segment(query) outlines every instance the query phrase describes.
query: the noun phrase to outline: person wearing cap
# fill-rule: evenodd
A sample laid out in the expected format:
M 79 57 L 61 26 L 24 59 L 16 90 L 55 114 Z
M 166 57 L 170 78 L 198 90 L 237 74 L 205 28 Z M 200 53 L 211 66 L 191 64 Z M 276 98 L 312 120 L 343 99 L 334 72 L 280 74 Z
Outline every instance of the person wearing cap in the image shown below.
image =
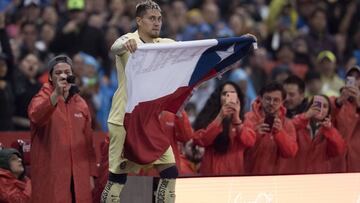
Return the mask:
M 343 136 L 348 145 L 348 149 L 346 154 L 340 158 L 334 160 L 333 165 L 335 172 L 360 172 L 360 107 L 360 66 L 354 66 L 349 69 L 346 75 L 346 85 L 341 88 L 341 93 L 339 97 L 333 99 L 334 116 L 335 120 L 335 125 L 339 131 Z
M 97 174 L 96 158 L 93 146 L 93 135 L 91 127 L 91 116 L 86 102 L 76 92 L 72 91 L 72 85 L 67 82 L 68 77 L 73 74 L 71 59 L 64 55 L 59 55 L 50 60 L 48 64 L 49 72 L 49 82 L 44 84 L 41 89 L 33 98 L 28 108 L 28 113 L 31 124 L 31 138 L 32 142 L 31 157 L 31 161 L 32 165 L 31 172 L 33 190 L 32 195 L 31 202 L 36 203 L 42 202 L 63 203 L 69 203 L 73 202 L 82 203 L 87 203 L 92 202 L 92 190 L 94 187 L 94 178 Z
M 31 182 L 29 178 L 25 176 L 25 172 L 21 154 L 15 149 L 11 148 L 7 148 L 0 150 L 0 203 L 28 203 L 30 199 L 31 193 Z
M 126 64 L 131 53 L 135 52 L 139 44 L 150 43 L 170 43 L 174 41 L 166 38 L 159 38 L 162 22 L 161 8 L 158 4 L 152 1 L 143 1 L 136 6 L 136 21 L 138 30 L 132 33 L 128 33 L 122 36 L 115 41 L 111 48 L 112 53 L 116 55 L 116 64 L 118 79 L 118 88 L 115 93 L 112 100 L 112 104 L 108 120 L 110 142 L 109 147 L 109 178 L 102 194 L 101 201 L 106 203 L 115 202 L 120 202 L 120 194 L 127 180 L 127 173 L 132 172 L 137 172 L 144 166 L 128 160 L 122 156 L 124 147 L 126 132 L 125 133 L 124 122 L 125 110 L 127 99 L 125 71 Z M 159 186 L 156 193 L 156 201 L 171 202 L 175 202 L 175 180 L 178 175 L 178 170 L 175 164 L 175 159 L 171 145 L 165 146 L 161 143 L 156 143 L 159 145 L 152 147 L 157 154 L 164 154 L 158 160 L 154 160 L 152 164 L 160 172 L 160 179 Z M 147 156 L 150 154 L 145 154 L 142 156 Z M 154 142 L 158 142 L 156 139 Z
M 41 8 L 42 6 L 40 0 L 24 0 L 23 3 L 24 8 L 23 11 L 23 17 L 25 22 L 38 23 L 38 22 L 41 17 Z
M 328 50 L 324 50 L 319 53 L 317 57 L 317 69 L 321 75 L 321 80 L 323 84 L 322 87 L 322 93 L 326 95 L 327 96 L 339 96 L 339 91 L 341 87 L 343 87 L 344 83 L 342 79 L 336 74 L 336 57 L 333 52 L 332 52 Z

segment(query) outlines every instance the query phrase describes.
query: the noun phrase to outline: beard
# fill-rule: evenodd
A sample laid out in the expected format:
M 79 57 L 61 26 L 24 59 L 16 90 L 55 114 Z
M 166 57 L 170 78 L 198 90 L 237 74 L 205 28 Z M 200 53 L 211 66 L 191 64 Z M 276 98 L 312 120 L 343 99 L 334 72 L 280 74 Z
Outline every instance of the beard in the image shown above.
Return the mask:
M 152 31 L 148 34 L 152 37 L 150 38 L 158 38 L 160 36 L 160 32 L 158 31 Z
M 265 113 L 268 114 L 273 114 L 277 112 L 277 109 L 275 107 L 267 106 L 263 108 Z
M 154 39 L 159 37 L 159 34 L 151 34 L 150 37 Z

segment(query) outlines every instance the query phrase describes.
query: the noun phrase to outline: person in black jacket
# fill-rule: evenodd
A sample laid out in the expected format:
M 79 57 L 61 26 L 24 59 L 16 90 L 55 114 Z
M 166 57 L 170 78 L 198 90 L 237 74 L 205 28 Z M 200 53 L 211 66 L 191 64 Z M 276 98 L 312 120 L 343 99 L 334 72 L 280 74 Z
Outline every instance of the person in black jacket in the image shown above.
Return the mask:
M 308 102 L 307 98 L 305 98 L 305 84 L 303 80 L 298 77 L 294 75 L 292 75 L 287 78 L 283 83 L 284 88 L 286 93 L 286 98 L 284 104 L 287 110 L 286 115 L 286 117 L 291 118 L 292 118 L 296 115 L 304 112 L 307 110 Z
M 39 71 L 40 65 L 39 59 L 36 55 L 32 54 L 28 54 L 23 58 L 21 59 L 19 64 L 17 68 L 14 72 L 13 80 L 15 81 L 13 85 L 13 89 L 15 98 L 15 103 L 16 107 L 14 116 L 13 121 L 15 126 L 15 130 L 23 131 L 30 130 L 30 122 L 28 118 L 27 111 L 28 106 L 32 98 L 40 89 L 42 85 L 37 79 L 36 77 Z

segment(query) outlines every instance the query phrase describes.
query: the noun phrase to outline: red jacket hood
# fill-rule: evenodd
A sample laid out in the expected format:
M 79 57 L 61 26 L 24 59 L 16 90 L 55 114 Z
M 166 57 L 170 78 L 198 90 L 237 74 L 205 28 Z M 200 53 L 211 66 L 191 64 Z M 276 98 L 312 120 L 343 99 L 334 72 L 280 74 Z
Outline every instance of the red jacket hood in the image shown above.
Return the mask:
M 30 180 L 26 177 L 25 177 L 23 181 L 16 178 L 10 171 L 0 168 L 0 178 L 4 180 L 4 178 L 6 182 L 13 182 L 18 188 L 25 189 L 26 185 L 26 182 Z
M 0 168 L 0 178 L 12 179 L 17 178 L 8 170 Z

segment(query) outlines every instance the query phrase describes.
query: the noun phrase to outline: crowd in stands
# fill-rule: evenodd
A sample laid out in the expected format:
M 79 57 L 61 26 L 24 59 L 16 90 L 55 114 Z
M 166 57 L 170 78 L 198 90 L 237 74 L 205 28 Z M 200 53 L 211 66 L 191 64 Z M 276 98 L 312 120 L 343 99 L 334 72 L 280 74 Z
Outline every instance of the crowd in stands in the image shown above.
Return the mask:
M 249 56 L 233 65 L 232 70 L 197 87 L 185 108 L 195 133 L 181 145 L 182 154 L 195 164 L 199 163 L 202 157 L 209 162 L 215 157 L 209 153 L 232 153 L 232 148 L 228 151 L 220 144 L 240 148 L 241 154 L 248 147 L 258 147 L 259 143 L 254 140 L 255 134 L 244 136 L 240 133 L 230 132 L 234 136 L 239 135 L 243 146 L 235 146 L 234 140 L 215 138 L 222 128 L 218 123 L 212 123 L 220 109 L 220 102 L 215 107 L 210 101 L 213 93 L 219 98 L 225 83 L 236 89 L 241 102 L 241 107 L 238 113 L 243 123 L 243 129 L 254 128 L 254 124 L 249 123 L 261 118 L 256 117 L 264 96 L 267 92 L 259 93 L 269 82 L 275 81 L 284 86 L 285 96 L 280 98 L 287 110 L 281 119 L 290 118 L 295 119 L 294 125 L 289 127 L 289 131 L 306 133 L 307 120 L 315 116 L 311 112 L 312 97 L 320 94 L 327 105 L 329 115 L 345 116 L 345 111 L 352 116 L 341 119 L 331 118 L 334 125 L 340 133 L 331 133 L 327 136 L 335 146 L 333 153 L 343 156 L 345 149 L 359 151 L 360 145 L 349 144 L 350 138 L 360 133 L 355 123 L 350 130 L 347 121 L 351 118 L 357 120 L 356 108 L 347 105 L 348 95 L 356 95 L 356 90 L 344 88 L 346 76 L 351 72 L 356 75 L 357 69 L 350 68 L 360 64 L 360 2 L 355 0 L 199 0 L 157 0 L 163 11 L 163 25 L 161 35 L 178 41 L 182 41 L 241 36 L 249 32 L 257 37 L 258 49 L 251 52 Z M 136 30 L 134 9 L 139 0 L 56 0 L 2 0 L 0 6 L 0 131 L 28 131 L 30 124 L 27 114 L 27 108 L 32 98 L 48 79 L 48 71 L 46 65 L 49 59 L 58 54 L 65 53 L 74 60 L 74 72 L 77 76 L 81 94 L 88 104 L 93 118 L 92 126 L 94 130 L 107 131 L 107 120 L 112 98 L 117 86 L 114 56 L 110 54 L 110 47 L 121 35 Z M 208 175 L 211 167 L 220 175 L 222 171 L 210 163 L 201 165 L 199 170 Z M 294 157 L 298 149 L 284 146 L 284 157 Z M 271 173 L 254 164 L 251 170 L 260 173 Z M 204 135 L 208 126 L 212 127 L 213 138 Z M 339 171 L 345 171 L 346 163 L 339 159 Z M 258 151 L 250 150 L 251 157 L 264 156 Z M 226 120 L 220 121 L 221 125 L 235 125 Z M 295 116 L 308 111 L 307 118 Z M 248 111 L 256 114 L 243 117 Z M 247 170 L 242 166 L 238 173 L 242 173 Z M 217 140 L 218 144 L 211 145 L 212 140 Z M 273 97 L 269 103 L 278 102 Z M 356 156 L 348 159 L 358 160 Z M 331 125 L 329 131 L 335 130 Z M 283 93 L 283 89 L 275 89 Z

